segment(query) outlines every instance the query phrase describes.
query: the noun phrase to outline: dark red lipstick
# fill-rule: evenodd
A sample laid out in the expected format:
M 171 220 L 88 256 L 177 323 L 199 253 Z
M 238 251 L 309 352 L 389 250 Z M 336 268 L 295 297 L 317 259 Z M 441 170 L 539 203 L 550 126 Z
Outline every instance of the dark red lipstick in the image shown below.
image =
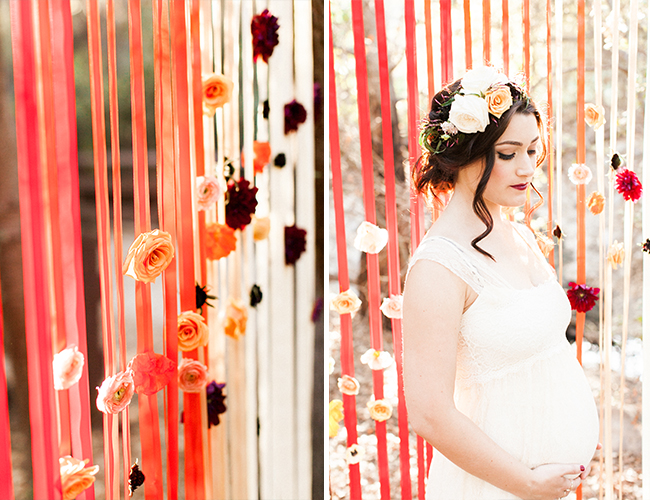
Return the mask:
M 523 184 L 511 185 L 510 187 L 521 191 L 525 191 L 527 189 L 528 185 L 528 183 L 521 183 Z

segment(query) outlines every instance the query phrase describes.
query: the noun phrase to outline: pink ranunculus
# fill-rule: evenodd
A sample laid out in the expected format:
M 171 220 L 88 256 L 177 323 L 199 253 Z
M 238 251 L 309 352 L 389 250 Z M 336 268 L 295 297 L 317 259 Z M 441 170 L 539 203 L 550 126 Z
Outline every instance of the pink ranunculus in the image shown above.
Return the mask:
M 178 367 L 178 387 L 185 392 L 192 393 L 199 393 L 204 389 L 208 382 L 208 374 L 207 367 L 202 363 L 198 361 L 186 358 L 183 358 Z
M 101 386 L 97 388 L 98 392 L 96 403 L 98 409 L 103 412 L 109 414 L 114 414 L 118 413 L 126 408 L 131 400 L 135 390 L 133 378 L 131 371 L 127 370 L 105 379 Z
M 77 459 L 69 455 L 59 458 L 62 491 L 63 495 L 63 500 L 73 500 L 85 490 L 93 484 L 95 480 L 95 476 L 99 470 L 99 465 L 94 465 L 90 467 L 85 467 L 89 460 L 87 458 L 83 461 Z
M 53 376 L 54 388 L 57 390 L 63 390 L 68 389 L 80 380 L 82 374 L 84 363 L 84 357 L 75 344 L 66 348 L 54 355 L 52 363 L 53 369 Z
M 201 211 L 209 210 L 216 202 L 222 194 L 222 190 L 217 179 L 213 176 L 200 176 L 196 178 L 196 197 L 198 209 Z
M 133 378 L 135 386 L 135 392 L 147 395 L 153 395 L 168 384 L 175 374 L 176 368 L 176 364 L 170 359 L 163 355 L 150 351 L 138 354 L 129 362 L 128 367 L 133 373 Z

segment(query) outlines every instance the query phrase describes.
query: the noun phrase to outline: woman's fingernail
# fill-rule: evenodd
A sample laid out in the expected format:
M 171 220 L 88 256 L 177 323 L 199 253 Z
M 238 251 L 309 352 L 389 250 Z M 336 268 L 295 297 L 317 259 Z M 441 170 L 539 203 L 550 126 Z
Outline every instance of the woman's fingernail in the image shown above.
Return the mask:
M 582 464 L 580 467 L 581 472 L 584 472 L 585 470 L 585 468 Z

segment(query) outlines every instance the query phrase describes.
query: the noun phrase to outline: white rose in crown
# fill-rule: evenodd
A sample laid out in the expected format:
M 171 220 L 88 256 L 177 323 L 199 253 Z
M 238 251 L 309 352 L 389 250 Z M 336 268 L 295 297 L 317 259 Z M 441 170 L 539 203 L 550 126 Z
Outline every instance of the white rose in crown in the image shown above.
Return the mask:
M 469 134 L 479 132 L 483 132 L 489 123 L 489 115 L 488 104 L 485 99 L 474 95 L 456 95 L 452 103 L 450 111 L 449 120 L 460 132 Z
M 508 83 L 508 79 L 506 75 L 500 72 L 493 67 L 484 66 L 468 71 L 461 81 L 461 87 L 464 94 L 480 94 L 484 95 L 491 86 L 495 85 Z

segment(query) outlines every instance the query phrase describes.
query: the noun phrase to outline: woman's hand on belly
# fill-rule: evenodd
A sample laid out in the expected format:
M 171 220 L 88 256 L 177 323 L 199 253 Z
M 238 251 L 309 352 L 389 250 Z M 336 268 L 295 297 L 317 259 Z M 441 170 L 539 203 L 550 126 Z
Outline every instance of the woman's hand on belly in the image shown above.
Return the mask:
M 575 491 L 581 483 L 588 475 L 590 471 L 590 467 L 581 465 L 569 464 L 544 464 L 533 469 L 532 482 L 530 489 L 530 495 L 525 497 L 524 500 L 553 500 L 566 497 L 571 491 Z

